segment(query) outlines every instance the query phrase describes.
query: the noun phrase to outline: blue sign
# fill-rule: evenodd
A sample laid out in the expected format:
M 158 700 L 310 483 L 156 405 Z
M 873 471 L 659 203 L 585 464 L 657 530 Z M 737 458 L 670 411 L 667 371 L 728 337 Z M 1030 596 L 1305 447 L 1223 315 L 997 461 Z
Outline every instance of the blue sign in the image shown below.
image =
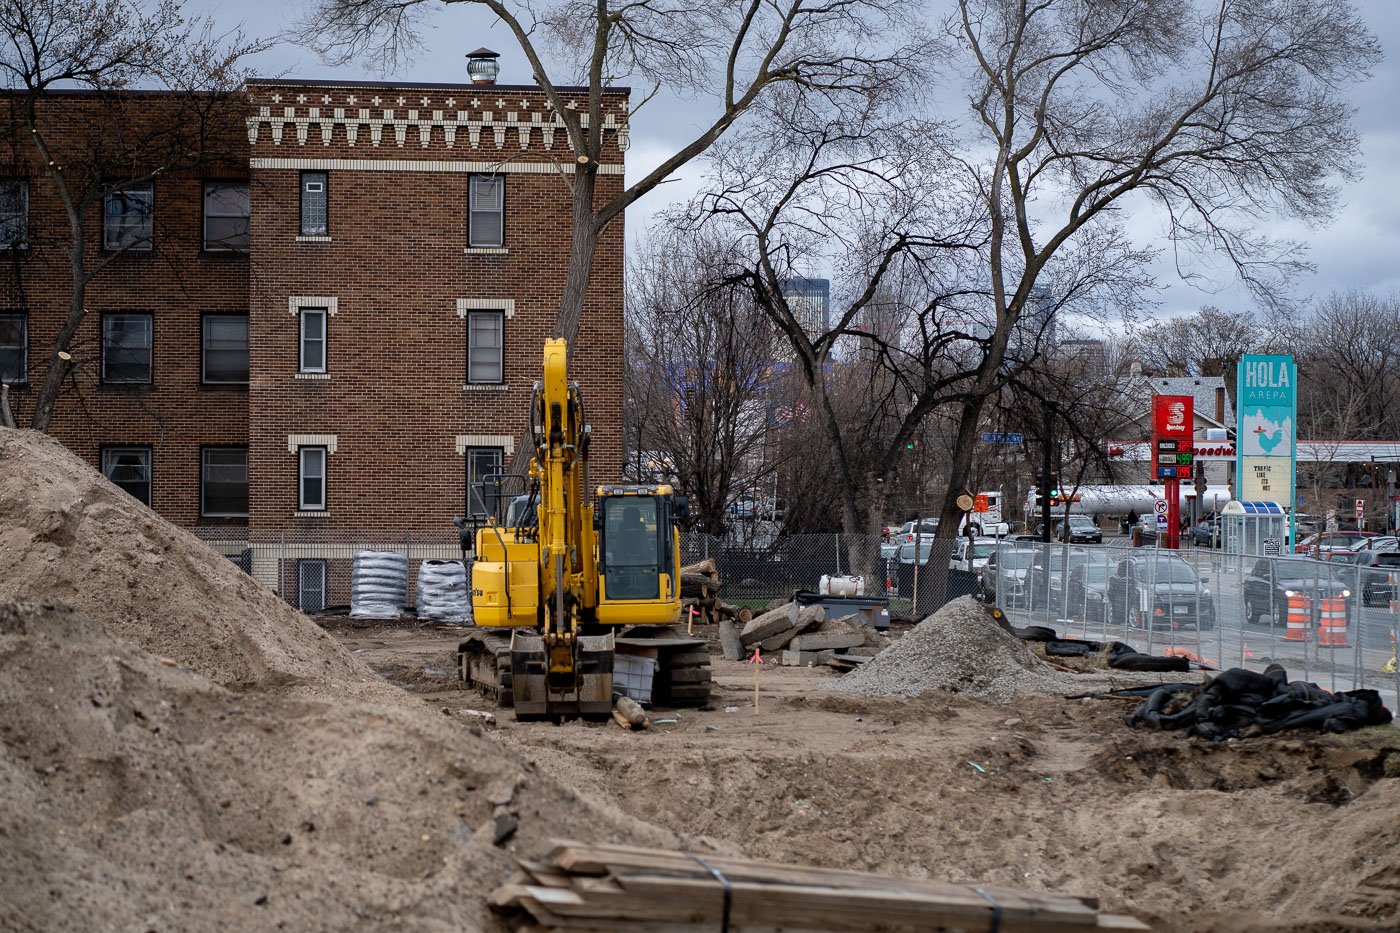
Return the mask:
M 1237 368 L 1237 444 L 1236 491 L 1241 501 L 1265 501 L 1286 504 L 1296 500 L 1297 396 L 1297 368 L 1291 355 L 1251 355 L 1242 356 Z
M 1023 442 L 1023 435 L 1020 433 L 1009 433 L 1005 435 L 1006 443 L 1019 444 Z
M 1019 433 L 993 433 L 983 432 L 981 435 L 981 441 L 985 443 L 1004 443 L 1019 444 L 1023 442 L 1023 434 Z

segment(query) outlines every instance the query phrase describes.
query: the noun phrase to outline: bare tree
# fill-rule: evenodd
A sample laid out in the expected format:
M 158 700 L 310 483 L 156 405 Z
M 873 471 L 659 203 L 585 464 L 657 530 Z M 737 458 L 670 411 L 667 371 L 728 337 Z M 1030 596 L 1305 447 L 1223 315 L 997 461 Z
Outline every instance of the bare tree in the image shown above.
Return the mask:
M 0 5 L 0 76 L 7 90 L 10 161 L 51 185 L 63 210 L 64 228 L 24 230 L 24 247 L 54 247 L 66 257 L 71 283 L 68 313 L 42 365 L 44 379 L 33 401 L 32 428 L 47 432 L 58 395 L 72 368 L 71 344 L 84 317 L 87 288 L 115 259 L 132 249 L 150 249 L 153 231 L 138 229 L 94 251 L 92 240 L 105 197 L 136 200 L 140 191 L 158 177 L 231 157 L 240 130 L 236 118 L 244 112 L 238 59 L 259 46 L 237 34 L 217 35 L 207 21 L 185 18 L 176 0 L 161 0 L 147 9 L 119 0 L 1 0 Z M 169 91 L 156 101 L 135 98 L 128 90 L 137 84 Z M 82 99 L 60 96 L 69 87 L 91 92 Z
M 770 420 L 767 386 L 773 375 L 773 334 L 767 320 L 740 291 L 709 288 L 708 273 L 718 246 L 681 231 L 656 231 L 632 265 L 627 293 L 625 375 L 631 401 L 628 417 L 638 450 L 657 457 L 689 498 L 697 529 L 718 536 L 728 530 L 727 507 L 738 492 L 751 491 L 771 466 L 766 460 L 764 446 Z
M 919 51 L 919 28 L 909 17 L 914 0 L 753 0 L 699 4 L 686 0 L 631 2 L 565 0 L 541 5 L 521 0 L 447 0 L 486 8 L 506 26 L 531 66 L 534 76 L 566 130 L 575 163 L 559 176 L 569 187 L 572 200 L 572 237 L 568 271 L 552 334 L 575 343 L 600 236 L 632 204 L 716 143 L 751 108 L 776 88 L 794 88 L 806 93 L 837 96 L 884 87 Z M 604 89 L 619 83 L 639 83 L 647 90 L 631 116 L 662 91 L 713 103 L 714 113 L 702 120 L 697 132 L 644 176 L 614 194 L 599 198 L 597 176 L 604 152 Z M 317 0 L 302 28 L 302 35 L 333 62 L 365 58 L 387 70 L 419 49 L 429 17 L 426 0 Z M 569 82 L 586 88 L 586 104 L 576 109 L 568 105 L 574 95 L 561 89 Z M 516 459 L 528 459 L 530 445 L 521 443 Z
M 1076 251 L 1091 265 L 1103 251 L 1083 248 L 1092 238 L 1106 246 L 1126 243 L 1119 214 L 1133 198 L 1150 201 L 1166 220 L 1166 235 L 1186 275 L 1192 251 L 1210 251 L 1223 258 L 1262 301 L 1278 300 L 1282 283 L 1302 265 L 1295 245 L 1270 241 L 1262 221 L 1280 215 L 1318 222 L 1332 216 L 1338 181 L 1355 177 L 1357 137 L 1345 91 L 1379 59 L 1379 46 L 1348 0 L 1149 0 L 1089 4 L 1074 0 L 960 0 L 946 24 L 950 57 L 966 66 L 969 91 L 963 163 L 969 183 L 986 204 L 990 230 L 985 262 L 994 333 L 963 404 L 939 535 L 955 534 L 958 496 L 964 489 L 986 403 L 1001 383 L 1007 347 L 1051 260 Z M 1131 266 L 1150 257 L 1119 254 L 1131 285 Z M 1137 289 L 1124 286 L 1124 298 L 1131 301 Z
M 1230 312 L 1204 305 L 1197 313 L 1154 322 L 1140 331 L 1137 341 L 1139 357 L 1148 370 L 1165 375 L 1222 375 L 1228 386 L 1233 386 L 1238 362 L 1243 355 L 1255 351 L 1261 343 L 1258 323 L 1253 311 Z

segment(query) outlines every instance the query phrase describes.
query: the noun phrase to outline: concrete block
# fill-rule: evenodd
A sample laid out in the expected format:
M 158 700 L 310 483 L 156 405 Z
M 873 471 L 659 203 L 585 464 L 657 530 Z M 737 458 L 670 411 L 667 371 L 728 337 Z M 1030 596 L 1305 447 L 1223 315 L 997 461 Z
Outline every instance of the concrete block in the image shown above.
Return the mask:
M 818 651 L 830 649 L 844 649 L 862 646 L 865 640 L 863 633 L 851 632 L 818 632 L 800 635 L 792 639 L 789 645 L 791 649 L 801 651 Z
M 805 651 L 788 649 L 782 652 L 782 665 L 787 666 L 824 666 L 828 664 L 835 654 L 835 650 Z
M 793 626 L 798 616 L 798 606 L 794 603 L 790 602 L 785 605 L 756 617 L 746 624 L 740 635 L 740 642 L 745 648 L 781 632 Z

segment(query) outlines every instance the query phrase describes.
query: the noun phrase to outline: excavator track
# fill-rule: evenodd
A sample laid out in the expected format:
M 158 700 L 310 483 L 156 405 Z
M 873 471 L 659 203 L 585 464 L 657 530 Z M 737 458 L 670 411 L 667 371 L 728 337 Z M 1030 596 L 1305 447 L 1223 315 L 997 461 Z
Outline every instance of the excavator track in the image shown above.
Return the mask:
M 657 658 L 659 666 L 653 685 L 651 705 L 666 707 L 700 707 L 709 704 L 712 688 L 711 657 L 705 641 L 684 636 L 682 632 L 667 626 L 633 628 L 627 636 L 616 639 L 619 653 L 635 654 Z M 476 629 L 458 647 L 459 680 L 494 700 L 499 708 L 514 709 L 509 636 Z
M 510 637 L 479 629 L 471 632 L 458 646 L 458 667 L 460 680 L 495 700 L 498 707 L 514 709 L 513 685 L 510 661 Z

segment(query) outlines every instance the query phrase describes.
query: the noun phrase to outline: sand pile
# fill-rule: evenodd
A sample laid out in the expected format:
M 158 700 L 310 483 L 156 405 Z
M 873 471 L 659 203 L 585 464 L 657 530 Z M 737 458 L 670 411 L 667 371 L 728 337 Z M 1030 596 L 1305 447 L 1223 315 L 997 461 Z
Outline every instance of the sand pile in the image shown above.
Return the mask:
M 877 696 L 917 696 L 934 690 L 986 699 L 1003 705 L 1022 694 L 1062 694 L 1111 689 L 1171 681 L 1198 681 L 1202 674 L 1157 674 L 1117 672 L 1074 675 L 1056 671 L 1037 658 L 1022 641 L 996 623 L 970 595 L 946 604 L 873 659 L 830 684 L 823 689 Z
M 580 798 L 461 722 L 412 700 L 397 704 L 288 695 L 287 691 L 230 691 L 187 669 L 172 667 L 75 612 L 48 604 L 0 604 L 0 851 L 0 930 L 497 929 L 483 899 L 512 869 L 512 853 L 533 854 L 558 834 L 674 847 L 676 838 Z M 495 817 L 500 806 L 519 821 L 517 833 L 497 846 Z
M 266 686 L 305 685 L 374 693 L 384 690 L 378 678 L 308 619 L 194 537 L 159 517 L 54 440 L 38 432 L 0 429 L 0 600 L 54 600 L 85 611 L 106 628 L 156 654 L 169 657 L 219 683 Z

